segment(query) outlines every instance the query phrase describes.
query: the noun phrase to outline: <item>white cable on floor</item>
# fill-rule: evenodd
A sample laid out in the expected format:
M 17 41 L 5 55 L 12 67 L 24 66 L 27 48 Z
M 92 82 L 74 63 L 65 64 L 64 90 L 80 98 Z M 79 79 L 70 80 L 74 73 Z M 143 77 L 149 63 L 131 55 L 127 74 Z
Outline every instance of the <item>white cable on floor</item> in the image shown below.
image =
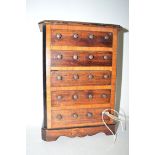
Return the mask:
M 122 114 L 118 114 L 120 113 L 113 109 L 105 109 L 102 113 L 102 120 L 107 129 L 111 132 L 114 137 L 114 144 L 116 141 L 118 132 L 117 134 L 117 131 L 114 135 L 114 133 L 109 127 L 105 121 L 104 118 L 105 115 L 116 121 L 120 122 L 122 129 L 123 132 L 123 126 L 122 121 L 125 121 L 125 131 L 126 129 L 126 116 L 124 111 L 123 110 L 124 116 L 123 114 L 124 118 L 123 120 L 123 118 L 121 119 L 118 117 Z M 109 113 L 109 110 L 111 110 L 115 113 L 118 115 L 116 116 Z

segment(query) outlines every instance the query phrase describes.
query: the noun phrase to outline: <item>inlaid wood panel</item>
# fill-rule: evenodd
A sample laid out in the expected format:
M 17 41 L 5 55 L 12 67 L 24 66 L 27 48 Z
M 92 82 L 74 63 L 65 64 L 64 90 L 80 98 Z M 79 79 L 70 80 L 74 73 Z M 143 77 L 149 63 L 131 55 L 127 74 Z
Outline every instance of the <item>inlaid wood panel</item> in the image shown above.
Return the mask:
M 80 86 L 97 85 L 110 85 L 111 83 L 111 71 L 51 71 L 51 87 L 55 87 L 70 86 Z
M 112 52 L 106 51 L 97 51 L 93 52 L 85 51 L 86 52 L 78 51 L 61 51 L 57 50 L 59 51 L 51 51 L 51 66 L 112 66 Z
M 76 90 L 56 91 L 52 91 L 51 96 L 51 105 L 60 107 L 58 106 L 76 105 L 93 104 L 102 104 L 109 103 L 110 101 L 110 96 L 111 90 L 107 89 L 108 90 Z
M 51 91 L 55 91 L 66 90 L 97 90 L 106 89 L 110 89 L 113 87 L 110 85 L 92 85 L 88 86 L 66 86 L 58 87 L 60 86 L 56 87 L 52 87 Z
M 97 70 L 95 71 L 99 70 L 97 71 L 102 70 L 107 70 L 112 71 L 112 67 L 110 66 L 95 66 L 97 67 L 91 66 L 93 67 L 89 66 L 85 67 L 83 66 L 71 67 L 73 66 L 69 66 L 65 67 L 51 67 L 51 70 L 73 70 L 71 71 L 76 70 Z
M 75 50 L 73 51 L 77 50 L 75 51 L 81 51 L 82 49 L 83 53 L 85 51 L 111 51 L 114 49 L 111 47 L 92 47 L 78 46 L 51 46 L 50 49 L 53 50 Z
M 102 117 L 102 111 L 105 109 L 101 108 L 97 108 L 93 109 L 94 108 L 90 108 L 86 109 L 79 109 L 61 110 L 62 111 L 56 110 L 52 110 L 51 117 L 52 122 L 51 123 L 51 127 L 54 128 L 61 128 L 70 127 L 87 126 L 100 125 L 102 124 L 103 126 Z M 104 115 L 104 119 L 108 121 L 110 121 L 109 117 L 105 116 Z
M 84 31 L 76 30 L 78 31 L 70 30 L 63 30 L 61 29 L 57 30 L 53 30 L 52 28 L 51 33 L 51 45 L 54 46 L 79 46 L 98 47 L 112 47 L 113 33 L 111 32 L 107 32 L 89 31 Z

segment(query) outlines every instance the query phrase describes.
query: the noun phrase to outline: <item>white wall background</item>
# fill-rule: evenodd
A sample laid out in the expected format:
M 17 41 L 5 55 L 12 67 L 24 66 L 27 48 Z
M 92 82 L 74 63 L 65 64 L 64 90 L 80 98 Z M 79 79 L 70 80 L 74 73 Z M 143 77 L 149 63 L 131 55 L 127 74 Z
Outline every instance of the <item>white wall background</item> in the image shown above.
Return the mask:
M 26 26 L 27 38 L 26 46 L 27 56 L 28 60 L 26 65 L 28 69 L 26 72 L 30 75 L 27 77 L 27 81 L 30 85 L 29 90 L 26 95 L 27 109 L 28 113 L 27 118 L 27 126 L 37 126 L 41 127 L 43 115 L 43 105 L 42 82 L 42 34 L 39 30 L 38 23 L 43 20 L 61 20 L 74 21 L 93 22 L 102 23 L 117 24 L 127 29 L 129 25 L 128 20 L 128 11 L 129 7 L 128 4 L 128 0 L 69 0 L 27 0 L 27 28 Z M 128 103 L 129 105 L 128 96 L 128 54 L 129 50 L 128 41 L 128 33 L 124 33 L 123 57 L 123 70 L 121 99 L 120 108 L 124 110 L 128 116 L 129 113 L 128 110 Z

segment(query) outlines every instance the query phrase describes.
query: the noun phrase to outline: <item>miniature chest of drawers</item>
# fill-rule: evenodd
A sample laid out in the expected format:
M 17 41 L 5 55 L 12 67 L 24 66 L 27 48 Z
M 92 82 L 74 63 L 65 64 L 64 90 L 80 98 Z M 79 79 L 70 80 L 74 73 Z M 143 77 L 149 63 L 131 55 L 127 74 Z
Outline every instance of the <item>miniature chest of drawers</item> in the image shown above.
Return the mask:
M 97 133 L 102 132 L 109 136 L 109 131 L 104 125 L 102 121 L 102 111 L 107 108 L 114 109 L 115 105 L 115 94 L 116 72 L 116 61 L 118 33 L 121 27 L 117 25 L 105 24 L 101 24 L 78 22 L 56 21 L 43 21 L 38 24 L 43 35 L 43 82 L 44 104 L 44 117 L 42 131 L 42 139 L 46 141 L 55 141 L 59 136 L 77 137 L 75 136 L 82 137 L 88 135 L 93 135 Z M 107 123 L 113 132 L 115 132 L 115 125 L 113 121 L 108 118 L 104 118 L 107 119 Z

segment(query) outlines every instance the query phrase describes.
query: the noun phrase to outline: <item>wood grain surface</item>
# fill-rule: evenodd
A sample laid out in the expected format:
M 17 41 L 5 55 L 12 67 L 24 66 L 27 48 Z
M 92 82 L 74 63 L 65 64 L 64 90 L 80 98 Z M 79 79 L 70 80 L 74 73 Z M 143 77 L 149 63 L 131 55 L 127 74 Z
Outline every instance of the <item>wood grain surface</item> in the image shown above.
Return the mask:
M 86 109 L 79 109 L 61 110 L 56 110 L 52 111 L 51 116 L 51 128 L 58 128 L 73 127 L 86 126 L 103 125 L 102 118 L 102 111 L 105 109 L 101 108 L 96 109 L 90 108 Z M 104 119 L 110 121 L 109 117 L 107 116 L 105 116 Z M 93 116 L 88 116 L 88 113 L 92 115 Z M 109 108 L 108 106 L 107 108 Z
M 117 52 L 118 32 L 121 27 L 117 25 L 105 24 L 82 23 L 78 22 L 50 21 L 40 22 L 40 29 L 44 24 L 44 51 L 43 59 L 44 69 L 44 90 L 44 101 L 46 102 L 44 105 L 44 121 L 42 131 L 42 136 L 43 140 L 50 141 L 55 140 L 60 136 L 66 136 L 73 137 L 77 136 L 81 137 L 87 135 L 92 135 L 101 132 L 105 132 L 106 134 L 110 134 L 103 124 L 101 116 L 102 111 L 106 108 L 110 108 L 114 109 L 115 105 L 116 77 Z M 106 118 L 112 129 L 115 133 L 115 127 L 110 119 Z
M 46 25 L 46 109 L 47 107 L 46 112 L 46 119 L 47 129 L 51 128 L 51 84 L 50 77 L 51 79 L 50 68 L 50 62 L 51 58 L 50 53 L 50 34 L 51 32 L 50 25 Z
M 108 103 L 110 102 L 111 90 L 107 89 L 108 90 L 70 90 L 56 91 L 52 91 L 51 96 L 51 106 L 63 106 L 72 105 L 77 106 L 75 105 L 92 104 L 103 104 Z M 89 98 L 89 95 L 92 95 L 92 98 Z
M 83 67 L 79 66 L 75 67 L 70 66 L 64 67 L 65 66 L 61 67 L 51 67 L 51 70 L 73 70 L 71 71 L 75 70 L 73 71 L 78 70 L 97 70 L 95 71 L 102 70 L 107 70 L 112 71 L 112 67 L 104 66 L 95 66 L 97 67 L 91 66 Z
M 98 28 L 102 29 L 101 28 L 109 29 L 107 28 L 114 29 L 112 28 L 117 28 L 118 30 L 122 28 L 120 25 L 113 24 L 101 23 L 95 23 L 85 22 L 73 21 L 75 22 L 71 21 L 67 21 L 53 20 L 46 20 L 42 21 L 38 23 L 41 31 L 42 31 L 42 28 L 44 24 L 49 25 L 51 25 L 51 29 L 55 29 L 56 27 L 56 29 L 60 28 L 67 29 L 71 29 L 75 27 L 76 25 L 78 31 L 79 30 L 85 28 L 86 28 L 86 31 L 88 28 L 92 28 L 93 30 Z
M 111 83 L 111 71 L 51 71 L 51 85 L 52 87 L 56 87 L 73 86 L 81 86 L 98 85 L 110 85 Z M 91 75 L 94 77 L 91 79 L 89 79 L 90 74 Z M 78 79 L 74 79 L 74 77 L 78 77 Z M 58 77 L 62 79 L 58 80 Z M 108 78 L 105 78 L 106 77 Z
M 117 52 L 118 38 L 118 30 L 116 29 L 114 29 L 113 45 L 113 54 L 112 58 L 113 56 L 112 65 L 112 79 L 111 83 L 112 87 L 111 99 L 110 100 L 111 104 L 111 108 L 114 109 L 115 109 L 115 103 L 116 89 L 116 72 L 117 58 Z
M 97 51 L 93 52 L 87 51 L 88 52 L 76 51 L 63 51 L 59 50 L 57 51 L 51 51 L 51 66 L 69 66 L 112 66 L 112 52 L 106 51 Z M 90 57 L 91 56 L 94 58 L 90 59 Z
M 78 127 L 71 128 L 67 128 L 56 130 L 58 129 L 47 130 L 46 128 L 42 128 L 42 139 L 46 141 L 53 141 L 57 140 L 60 136 L 66 136 L 71 138 L 76 137 L 80 137 L 91 136 L 101 132 L 107 135 L 111 135 L 111 132 L 103 125 L 99 126 L 88 127 L 84 127 L 80 128 L 82 127 L 76 128 Z M 114 134 L 116 131 L 115 124 L 111 124 L 107 126 L 113 131 Z
M 111 47 L 96 47 L 98 46 L 94 47 L 80 46 L 51 46 L 50 49 L 53 50 L 63 50 L 61 51 L 68 50 L 81 51 L 85 52 L 86 51 L 111 51 L 114 49 Z
M 112 42 L 113 34 L 110 32 L 103 32 L 93 31 L 93 32 L 88 31 L 84 31 L 76 30 L 78 31 L 68 30 L 53 30 L 52 28 L 51 33 L 51 45 L 54 46 L 81 46 L 96 47 L 94 46 L 101 47 L 112 47 Z M 75 34 L 78 34 L 78 38 L 77 39 L 73 38 L 74 33 Z M 56 38 L 57 34 L 61 34 L 61 38 L 59 39 Z M 89 39 L 89 35 L 93 35 L 94 37 L 93 39 Z
M 67 90 L 93 90 L 106 89 L 110 89 L 113 87 L 110 85 L 100 85 L 94 86 L 90 85 L 92 86 L 70 86 L 56 87 L 51 87 L 51 91 Z

